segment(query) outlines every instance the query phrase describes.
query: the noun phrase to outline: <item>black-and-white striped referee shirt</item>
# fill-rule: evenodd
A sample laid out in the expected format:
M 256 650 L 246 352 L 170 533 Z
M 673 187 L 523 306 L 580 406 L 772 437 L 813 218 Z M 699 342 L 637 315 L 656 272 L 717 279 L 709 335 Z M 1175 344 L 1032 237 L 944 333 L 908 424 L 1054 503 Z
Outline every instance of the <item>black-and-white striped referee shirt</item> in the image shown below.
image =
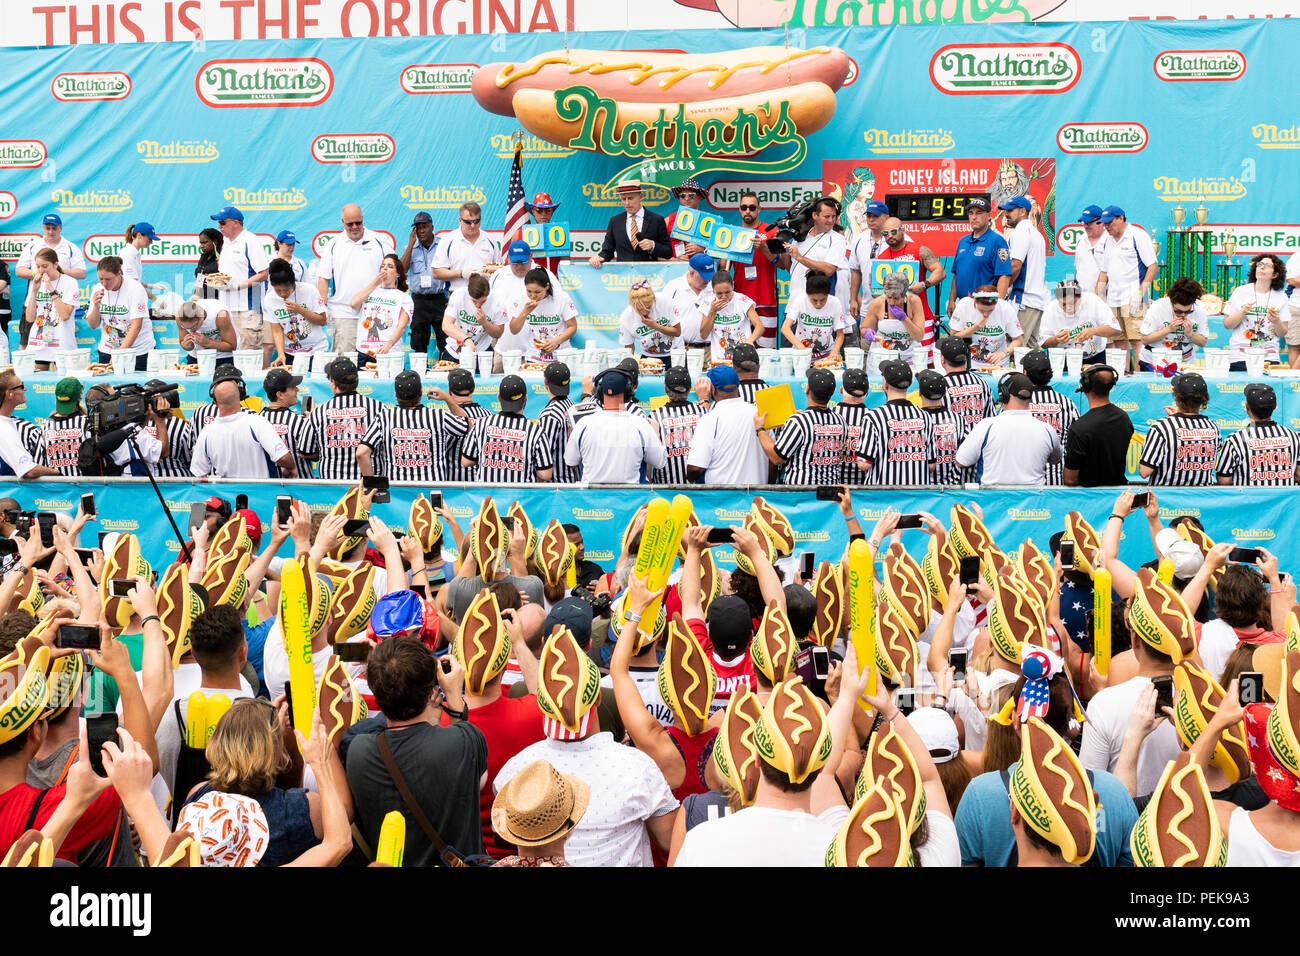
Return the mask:
M 854 458 L 854 450 L 860 445 L 862 432 L 865 426 L 866 416 L 869 411 L 865 403 L 848 404 L 842 402 L 837 404 L 832 408 L 846 422 L 846 452 L 842 475 L 838 483 L 854 486 L 865 484 L 868 476 L 857 468 Z
M 320 445 L 319 477 L 328 480 L 357 480 L 361 475 L 355 451 L 369 431 L 373 422 L 378 419 L 384 406 L 375 399 L 352 392 L 335 396 L 328 401 L 315 407 L 310 416 L 310 422 Z
M 929 467 L 934 446 L 931 417 L 906 399 L 895 399 L 868 412 L 866 424 L 857 454 L 872 464 L 867 474 L 868 485 L 918 486 L 931 484 L 933 479 Z
M 847 426 L 844 419 L 836 412 L 824 407 L 810 407 L 796 413 L 783 424 L 780 435 L 775 441 L 775 450 L 785 461 L 779 482 L 788 485 L 837 485 L 844 470 L 845 455 L 849 452 L 847 444 Z
M 41 440 L 41 429 L 32 423 L 17 416 L 10 416 L 15 427 L 22 445 L 33 460 L 39 463 L 39 455 Z
M 503 412 L 475 420 L 463 445 L 462 455 L 475 463 L 475 480 L 484 484 L 529 483 L 539 480 L 537 472 L 552 467 L 546 435 L 536 421 L 530 420 L 521 413 Z
M 470 430 L 476 421 L 489 417 L 493 414 L 491 409 L 476 402 L 471 402 L 461 406 L 467 417 L 466 428 L 464 432 L 457 434 L 448 433 L 444 440 L 444 451 L 442 481 L 473 482 L 477 481 L 477 467 L 465 467 L 461 462 L 464 444 Z
M 386 475 L 393 481 L 412 481 L 433 483 L 442 480 L 444 452 L 448 438 L 454 436 L 458 441 L 468 432 L 470 421 L 466 416 L 456 416 L 445 410 L 422 405 L 417 407 L 385 406 L 364 441 L 373 451 L 372 465 L 376 474 Z
M 298 479 L 308 479 L 314 476 L 312 461 L 303 455 L 315 456 L 319 454 L 319 442 L 309 417 L 290 407 L 268 405 L 264 406 L 260 414 L 270 422 L 291 453 L 297 470 Z
M 156 477 L 180 477 L 193 478 L 190 468 L 192 455 L 196 439 L 196 435 L 191 423 L 174 415 L 168 415 L 165 421 L 169 447 L 168 457 L 160 459 L 154 469 Z M 151 437 L 158 438 L 153 421 L 146 421 L 143 428 Z
M 964 468 L 956 463 L 955 456 L 961 441 L 965 436 L 966 430 L 959 416 L 940 407 L 923 407 L 922 411 L 929 416 L 932 430 L 932 453 L 936 464 L 932 479 L 935 484 L 961 484 L 974 481 L 974 468 Z
M 569 412 L 574 403 L 568 397 L 552 397 L 538 415 L 537 422 L 545 435 L 548 449 L 554 463 L 553 481 L 560 483 L 573 483 L 579 481 L 580 467 L 571 467 L 564 463 L 564 450 L 570 429 Z
M 68 416 L 52 415 L 46 418 L 41 428 L 39 454 L 33 456 L 38 463 L 58 471 L 61 476 L 79 476 L 81 471 L 77 464 L 79 449 L 86 437 L 87 416 L 81 412 Z
M 1270 420 L 1254 421 L 1231 435 L 1224 441 L 1217 471 L 1220 476 L 1231 476 L 1234 485 L 1271 486 L 1288 486 L 1296 484 L 1295 475 L 1300 456 L 1300 433 Z
M 985 378 L 969 370 L 946 373 L 947 384 L 944 400 L 946 410 L 956 412 L 963 420 L 967 433 L 984 418 L 992 417 L 996 411 L 992 390 Z
M 707 411 L 702 404 L 685 401 L 671 401 L 659 408 L 650 410 L 646 414 L 650 422 L 658 424 L 660 437 L 665 449 L 666 461 L 663 469 L 654 469 L 649 480 L 656 484 L 688 484 L 687 469 L 687 459 L 697 423 Z
M 763 380 L 759 378 L 750 380 L 741 380 L 738 387 L 739 395 L 742 400 L 751 404 L 755 404 L 755 393 L 770 386 Z
M 210 402 L 197 407 L 192 414 L 190 419 L 196 438 L 209 423 L 218 417 L 219 412 L 216 404 Z
M 1216 484 L 1216 468 L 1219 461 L 1222 443 L 1220 429 L 1210 417 L 1200 414 L 1179 414 L 1168 415 L 1152 423 L 1142 447 L 1140 465 L 1152 468 L 1149 480 L 1151 485 L 1170 486 L 1203 486 Z
M 1070 428 L 1080 416 L 1077 405 L 1067 396 L 1049 387 L 1038 387 L 1033 390 L 1029 403 L 1031 415 L 1055 430 L 1061 442 L 1062 448 L 1067 447 L 1067 438 Z M 1063 466 L 1061 462 L 1047 464 L 1045 471 L 1045 483 L 1049 485 L 1061 485 L 1063 479 L 1062 472 Z

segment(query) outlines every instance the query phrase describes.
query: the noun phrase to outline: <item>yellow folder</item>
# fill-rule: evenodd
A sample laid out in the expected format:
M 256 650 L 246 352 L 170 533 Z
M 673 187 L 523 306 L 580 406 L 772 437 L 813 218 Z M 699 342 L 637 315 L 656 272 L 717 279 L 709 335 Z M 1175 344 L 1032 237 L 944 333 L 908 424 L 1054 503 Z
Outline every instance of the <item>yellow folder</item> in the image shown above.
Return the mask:
M 765 426 L 769 428 L 779 427 L 795 414 L 796 410 L 790 385 L 784 382 L 783 384 L 759 390 L 755 392 L 755 403 L 758 410 L 766 413 Z

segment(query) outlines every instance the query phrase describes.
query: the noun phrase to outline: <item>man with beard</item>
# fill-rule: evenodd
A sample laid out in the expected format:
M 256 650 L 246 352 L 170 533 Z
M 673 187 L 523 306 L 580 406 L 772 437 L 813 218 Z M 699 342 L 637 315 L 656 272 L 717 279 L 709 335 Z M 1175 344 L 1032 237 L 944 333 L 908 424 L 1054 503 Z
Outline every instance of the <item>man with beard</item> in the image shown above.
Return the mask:
M 893 260 L 897 259 L 917 261 L 920 265 L 917 281 L 908 289 L 921 299 L 926 324 L 920 345 L 928 357 L 935 338 L 935 318 L 930 305 L 929 289 L 938 287 L 948 275 L 938 257 L 927 247 L 918 242 L 909 240 L 899 219 L 892 217 L 883 220 L 881 233 L 886 247 L 876 254 L 875 258 Z M 856 304 L 851 310 L 851 314 L 857 315 Z M 856 294 L 857 286 L 850 282 Z
M 776 267 L 780 256 L 769 250 L 764 240 L 772 235 L 772 226 L 759 221 L 760 201 L 755 192 L 742 193 L 739 206 L 742 222 L 747 227 L 758 231 L 752 262 L 732 262 L 728 269 L 732 272 L 734 291 L 746 296 L 755 303 L 755 308 L 763 324 L 763 332 L 756 344 L 760 347 L 773 348 L 777 347 L 777 332 L 778 324 Z

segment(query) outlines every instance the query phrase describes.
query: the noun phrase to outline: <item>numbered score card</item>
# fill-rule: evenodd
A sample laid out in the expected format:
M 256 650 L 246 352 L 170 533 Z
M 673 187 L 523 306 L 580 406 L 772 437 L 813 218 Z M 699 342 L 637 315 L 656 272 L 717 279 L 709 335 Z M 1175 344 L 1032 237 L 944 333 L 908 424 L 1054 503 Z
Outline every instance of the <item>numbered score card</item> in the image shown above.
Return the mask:
M 719 217 L 682 206 L 676 212 L 671 237 L 702 246 L 706 253 L 714 258 L 746 263 L 752 263 L 757 234 L 756 230 L 728 224 Z
M 520 233 L 521 239 L 528 244 L 535 256 L 544 257 L 569 257 L 571 242 L 568 222 L 550 222 L 548 223 L 531 223 L 523 226 Z

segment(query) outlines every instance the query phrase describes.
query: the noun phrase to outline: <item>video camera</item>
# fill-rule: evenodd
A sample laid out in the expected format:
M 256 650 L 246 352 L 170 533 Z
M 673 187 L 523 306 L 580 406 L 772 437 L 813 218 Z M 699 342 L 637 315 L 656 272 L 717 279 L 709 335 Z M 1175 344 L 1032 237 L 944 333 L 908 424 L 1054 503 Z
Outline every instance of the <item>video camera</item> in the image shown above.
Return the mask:
M 132 424 L 143 424 L 148 417 L 149 410 L 155 404 L 151 400 L 158 396 L 167 396 L 169 404 L 179 404 L 179 388 L 174 384 L 167 384 L 150 387 L 136 384 L 119 385 L 111 397 L 87 403 L 88 418 L 92 432 L 99 435 Z
M 825 200 L 829 200 L 834 203 L 838 215 L 839 203 L 831 197 L 825 196 L 818 197 L 793 204 L 784 215 L 775 220 L 772 227 L 776 234 L 764 240 L 770 253 L 779 254 L 785 251 L 785 245 L 790 242 L 800 242 L 806 238 L 813 224 L 813 213 L 818 204 Z
M 611 600 L 609 594 L 595 595 L 585 587 L 575 587 L 570 592 L 570 596 L 583 600 L 590 605 L 594 618 L 608 616 L 610 612 Z

